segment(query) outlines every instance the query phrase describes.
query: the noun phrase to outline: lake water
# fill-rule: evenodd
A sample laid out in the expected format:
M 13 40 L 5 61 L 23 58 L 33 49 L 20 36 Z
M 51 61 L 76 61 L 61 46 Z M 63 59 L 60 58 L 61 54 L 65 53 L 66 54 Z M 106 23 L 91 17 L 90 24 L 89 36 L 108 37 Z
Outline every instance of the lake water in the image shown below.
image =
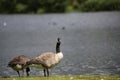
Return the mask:
M 17 72 L 8 67 L 7 66 L 8 62 L 14 57 L 20 55 L 25 55 L 31 58 L 32 58 L 42 53 L 47 51 L 51 51 L 55 52 L 55 48 L 57 36 L 61 38 L 61 49 L 64 55 L 64 58 L 61 63 L 51 70 L 50 73 L 52 75 L 120 75 L 120 12 L 99 12 L 97 13 L 81 13 L 59 14 L 53 14 L 31 15 L 0 15 L 0 76 L 13 76 L 17 75 Z M 43 74 L 43 70 L 41 69 L 32 68 L 31 71 L 31 75 L 34 76 L 42 76 Z

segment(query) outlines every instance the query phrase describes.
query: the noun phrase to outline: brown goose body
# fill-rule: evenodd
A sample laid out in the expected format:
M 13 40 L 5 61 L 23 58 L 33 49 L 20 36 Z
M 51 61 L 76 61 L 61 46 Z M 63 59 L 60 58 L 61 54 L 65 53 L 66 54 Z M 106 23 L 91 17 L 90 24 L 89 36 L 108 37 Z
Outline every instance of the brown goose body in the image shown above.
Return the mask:
M 43 53 L 40 55 L 34 58 L 29 61 L 29 64 L 31 64 L 31 67 L 34 67 L 46 69 L 49 68 L 47 69 L 54 67 L 56 65 L 62 60 L 63 56 L 62 52 L 55 54 L 57 53 L 50 52 L 47 52 Z
M 43 53 L 36 57 L 27 62 L 27 66 L 28 65 L 31 67 L 42 68 L 44 71 L 44 76 L 49 76 L 49 70 L 48 69 L 52 68 L 53 67 L 59 63 L 62 59 L 63 58 L 63 54 L 64 53 L 60 52 L 60 43 L 59 38 L 56 46 L 56 53 L 52 52 L 47 52 Z M 47 74 L 46 72 L 47 71 Z
M 21 56 L 14 57 L 8 64 L 8 66 L 12 68 L 13 70 L 17 71 L 17 72 L 20 78 L 20 73 L 19 72 L 21 69 L 24 73 L 24 69 L 26 69 L 26 73 L 28 77 L 29 75 L 29 71 L 30 71 L 29 67 L 24 66 L 26 65 L 26 61 L 27 63 L 30 59 L 27 57 L 23 55 L 19 55 Z

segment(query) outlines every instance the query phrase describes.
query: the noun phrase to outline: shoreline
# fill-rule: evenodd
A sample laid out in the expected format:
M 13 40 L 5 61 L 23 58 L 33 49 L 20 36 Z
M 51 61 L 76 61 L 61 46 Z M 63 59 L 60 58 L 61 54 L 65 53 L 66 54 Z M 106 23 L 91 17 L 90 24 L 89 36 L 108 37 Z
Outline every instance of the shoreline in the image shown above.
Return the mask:
M 89 80 L 87 79 L 92 80 L 119 80 L 120 78 L 120 76 L 118 75 L 113 75 L 109 76 L 105 75 L 72 75 L 64 76 L 66 75 L 58 76 L 60 75 L 55 75 L 53 76 L 46 77 L 42 76 L 36 76 L 24 77 L 20 77 L 20 78 L 15 76 L 13 77 L 9 77 L 11 78 L 5 77 L 7 78 L 0 77 L 0 80 L 5 80 L 3 79 L 8 80 L 22 80 L 20 79 L 25 80 L 47 80 L 45 79 L 52 80 Z

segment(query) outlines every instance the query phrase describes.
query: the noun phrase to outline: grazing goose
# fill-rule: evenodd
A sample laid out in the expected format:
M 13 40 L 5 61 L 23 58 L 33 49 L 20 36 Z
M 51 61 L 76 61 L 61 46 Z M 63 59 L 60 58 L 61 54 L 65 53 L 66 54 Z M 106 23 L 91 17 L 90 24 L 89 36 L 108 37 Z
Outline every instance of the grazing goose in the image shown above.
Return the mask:
M 63 58 L 63 54 L 60 50 L 60 46 L 61 42 L 60 43 L 60 38 L 58 38 L 56 46 L 56 53 L 52 52 L 47 52 L 43 53 L 36 57 L 27 62 L 27 65 L 31 67 L 42 68 L 44 72 L 44 76 L 47 77 L 45 76 L 49 76 L 49 69 L 53 67 L 59 63 L 62 59 Z
M 31 60 L 30 59 L 23 55 L 19 55 L 21 56 L 18 56 L 12 59 L 8 64 L 8 66 L 12 68 L 13 70 L 17 71 L 17 72 L 20 78 L 20 74 L 19 72 L 21 69 L 24 73 L 24 69 L 26 69 L 26 75 L 29 76 L 30 68 L 25 66 L 27 61 Z

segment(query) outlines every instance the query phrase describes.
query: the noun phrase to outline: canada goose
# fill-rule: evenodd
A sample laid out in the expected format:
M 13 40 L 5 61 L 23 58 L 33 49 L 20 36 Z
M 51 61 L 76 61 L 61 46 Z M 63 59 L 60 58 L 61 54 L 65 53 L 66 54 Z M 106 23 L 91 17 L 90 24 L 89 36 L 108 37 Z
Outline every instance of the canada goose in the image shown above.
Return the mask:
M 56 46 L 56 53 L 52 52 L 47 52 L 43 53 L 36 57 L 27 62 L 27 65 L 31 67 L 42 68 L 44 72 L 44 76 L 47 77 L 45 76 L 49 76 L 49 69 L 53 67 L 59 63 L 63 57 L 63 53 L 60 51 L 60 47 L 61 41 L 60 43 L 60 38 L 58 38 Z
M 20 78 L 20 74 L 19 71 L 22 70 L 24 72 L 25 67 L 26 69 L 26 75 L 29 76 L 30 68 L 25 66 L 27 61 L 31 60 L 30 59 L 23 55 L 19 55 L 21 56 L 18 56 L 12 59 L 8 64 L 8 66 L 12 68 L 13 70 L 17 71 L 17 72 Z

